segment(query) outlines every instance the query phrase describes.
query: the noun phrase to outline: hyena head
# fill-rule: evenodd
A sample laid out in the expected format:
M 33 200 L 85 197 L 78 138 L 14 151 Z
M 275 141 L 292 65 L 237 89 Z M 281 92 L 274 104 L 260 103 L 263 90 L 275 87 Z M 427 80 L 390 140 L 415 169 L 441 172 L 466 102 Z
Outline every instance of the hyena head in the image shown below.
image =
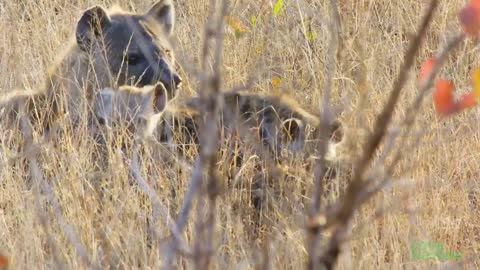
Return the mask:
M 109 88 L 105 88 L 97 92 L 94 99 L 93 108 L 96 120 L 100 125 L 109 127 L 125 125 L 131 132 L 141 131 L 146 135 L 150 134 L 155 126 L 160 114 L 166 107 L 168 100 L 168 92 L 162 82 L 160 82 L 153 86 L 149 85 L 140 88 L 133 86 L 122 86 L 115 90 Z
M 320 118 L 308 112 L 296 104 L 287 104 L 279 105 L 276 114 L 270 114 L 273 119 L 272 115 L 277 115 L 275 125 L 269 125 L 268 117 L 264 117 L 266 121 L 260 125 L 261 137 L 269 143 L 270 147 L 280 152 L 284 149 L 293 154 L 303 153 L 307 157 L 311 155 L 317 156 L 319 139 L 325 136 L 320 136 Z M 336 120 L 327 125 L 326 160 L 336 160 L 336 148 L 344 140 L 342 123 Z
M 328 138 L 327 147 L 325 155 L 325 159 L 330 162 L 334 162 L 338 159 L 337 154 L 337 148 L 342 145 L 345 139 L 344 136 L 344 128 L 341 122 L 337 120 L 333 120 L 328 126 L 327 132 Z M 320 135 L 320 125 L 307 125 L 307 128 L 301 130 L 306 132 L 305 137 L 304 144 L 304 148 L 308 154 L 312 155 L 317 156 L 318 146 Z
M 141 87 L 148 85 L 153 85 L 160 80 L 173 96 L 177 88 L 182 81 L 175 68 L 175 59 L 168 41 L 173 31 L 174 25 L 174 7 L 171 0 L 161 0 L 156 3 L 145 14 L 129 14 L 125 12 L 114 12 L 110 14 L 101 7 L 96 6 L 86 10 L 77 25 L 76 34 L 77 45 L 82 51 L 89 54 L 95 63 L 95 70 L 107 70 L 116 85 L 134 85 Z

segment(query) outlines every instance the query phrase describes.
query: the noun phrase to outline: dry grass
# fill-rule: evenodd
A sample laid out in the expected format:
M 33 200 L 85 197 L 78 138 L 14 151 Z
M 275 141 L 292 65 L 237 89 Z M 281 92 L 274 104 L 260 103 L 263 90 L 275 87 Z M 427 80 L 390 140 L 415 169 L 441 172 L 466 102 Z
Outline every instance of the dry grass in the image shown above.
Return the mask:
M 13 146 L 18 134 L 11 131 L 1 131 L 0 143 L 0 252 L 8 255 L 12 269 L 48 269 L 62 265 L 67 269 L 84 269 L 88 264 L 97 265 L 114 261 L 121 268 L 158 268 L 162 263 L 168 229 L 162 214 L 157 222 L 159 242 L 147 247 L 148 217 L 152 212 L 151 201 L 136 186 L 129 183 L 129 166 L 116 148 L 110 152 L 110 170 L 101 171 L 89 165 L 93 143 L 84 133 L 58 138 L 59 149 L 46 144 L 41 150 L 40 167 L 53 192 L 38 193 L 36 188 L 28 188 L 21 159 L 13 159 L 16 150 Z M 404 159 L 395 170 L 392 183 L 378 194 L 355 215 L 350 231 L 351 239 L 345 244 L 336 269 L 429 269 L 446 263 L 412 261 L 410 243 L 420 240 L 444 242 L 448 250 L 462 252 L 464 260 L 473 256 L 464 269 L 480 268 L 475 255 L 480 250 L 479 208 L 480 186 L 476 151 L 480 148 L 477 108 L 447 120 L 438 120 L 428 100 L 421 109 L 412 133 L 399 148 L 403 151 Z M 222 88 L 228 89 L 248 82 L 252 76 L 257 78 L 253 90 L 261 92 L 284 91 L 294 96 L 302 105 L 318 111 L 324 87 L 330 19 L 328 1 L 288 1 L 287 12 L 275 18 L 271 13 L 273 1 L 231 1 L 229 12 L 251 28 L 243 37 L 237 39 L 230 29 L 223 40 Z M 313 190 L 313 169 L 300 161 L 289 161 L 289 178 L 275 179 L 267 197 L 268 206 L 262 212 L 260 232 L 255 227 L 256 213 L 250 199 L 254 163 L 247 156 L 245 166 L 234 182 L 220 181 L 221 191 L 217 203 L 214 249 L 211 267 L 217 269 L 266 269 L 263 264 L 268 257 L 271 269 L 303 269 L 307 258 L 305 224 Z M 391 91 L 412 33 L 417 30 L 425 5 L 420 1 L 363 1 L 340 1 L 342 43 L 331 93 L 333 104 L 343 109 L 339 119 L 354 130 L 354 139 L 363 130 L 369 130 Z M 42 86 L 45 72 L 69 42 L 82 10 L 94 4 L 111 5 L 112 1 L 94 1 L 41 0 L 37 1 L 0 1 L 0 92 L 5 93 L 17 87 L 38 88 Z M 184 63 L 182 96 L 196 94 L 198 83 L 195 76 L 201 64 L 201 47 L 208 6 L 208 0 L 191 1 L 177 0 L 176 5 L 176 53 Z M 176 217 L 184 200 L 192 170 L 180 170 L 158 158 L 161 147 L 143 155 L 139 170 L 169 215 Z M 465 1 L 441 1 L 420 51 L 420 60 L 438 51 L 458 26 L 456 13 Z M 467 42 L 449 58 L 442 75 L 453 79 L 460 89 L 467 87 L 470 69 L 478 64 L 478 52 L 472 42 Z M 395 130 L 418 91 L 413 71 L 400 97 L 391 128 Z M 337 200 L 349 181 L 349 162 L 339 169 L 338 177 L 327 183 L 323 200 L 328 203 Z M 207 214 L 194 208 L 182 237 L 189 244 L 196 244 L 197 220 Z M 366 73 L 366 102 L 362 109 L 358 107 L 361 70 L 364 65 Z M 119 3 L 126 9 L 146 10 L 153 1 L 126 0 Z M 88 259 L 82 258 L 66 231 L 67 227 L 72 229 Z M 180 268 L 192 268 L 192 260 L 188 254 L 181 254 Z M 229 167 L 223 155 L 219 157 L 219 172 L 222 177 Z M 316 40 L 308 41 L 301 32 L 311 28 L 316 34 Z M 97 183 L 106 189 L 105 198 L 98 198 L 94 192 Z M 282 79 L 279 89 L 273 89 L 271 82 L 276 75 Z M 259 18 L 255 29 L 248 23 L 253 15 Z M 360 153 L 346 149 L 347 156 L 355 159 Z M 50 199 L 54 195 L 62 213 Z M 421 139 L 421 144 L 414 150 L 411 145 Z M 383 169 L 381 162 L 375 169 Z M 418 71 L 419 59 L 414 66 Z

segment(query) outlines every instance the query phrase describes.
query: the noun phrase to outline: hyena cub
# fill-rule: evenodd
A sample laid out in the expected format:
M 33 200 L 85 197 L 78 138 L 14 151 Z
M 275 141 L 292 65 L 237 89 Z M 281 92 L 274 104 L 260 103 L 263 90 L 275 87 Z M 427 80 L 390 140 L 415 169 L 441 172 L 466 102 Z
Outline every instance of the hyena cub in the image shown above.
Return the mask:
M 195 110 L 190 110 L 185 107 L 175 106 L 170 103 L 175 97 L 175 93 L 166 88 L 163 84 L 159 82 L 154 86 L 145 86 L 142 88 L 131 86 L 122 86 L 117 89 L 105 88 L 98 92 L 95 97 L 93 104 L 94 117 L 90 119 L 91 129 L 94 134 L 102 134 L 101 130 L 117 131 L 113 138 L 118 137 L 118 132 L 127 133 L 133 140 L 135 134 L 137 138 L 144 139 L 153 138 L 158 142 L 170 146 L 169 148 L 179 154 L 183 153 L 193 144 L 198 144 L 197 128 L 200 120 L 200 113 Z
M 251 93 L 224 93 L 224 104 L 220 119 L 224 128 L 228 132 L 238 132 L 241 138 L 257 140 L 264 146 L 266 150 L 275 160 L 286 154 L 299 154 L 310 155 L 315 154 L 320 122 L 319 117 L 307 111 L 293 99 L 285 95 L 263 95 Z M 339 122 L 333 122 L 330 126 L 327 159 L 334 159 L 336 145 L 343 139 L 342 130 Z M 189 109 L 200 110 L 202 105 L 199 98 L 192 98 L 186 105 Z
M 48 71 L 45 89 L 31 95 L 28 101 L 28 111 L 31 115 L 32 121 L 38 123 L 40 130 L 47 130 L 56 119 L 63 115 L 68 115 L 69 122 L 75 128 L 87 114 L 96 90 L 103 89 L 107 87 L 115 88 L 120 85 L 134 85 L 141 87 L 148 85 L 155 85 L 159 80 L 171 93 L 179 86 L 181 79 L 176 70 L 175 60 L 169 40 L 174 28 L 174 7 L 171 0 L 161 0 L 155 3 L 145 14 L 132 14 L 115 7 L 108 11 L 98 6 L 93 7 L 85 11 L 78 22 L 76 27 L 75 38 L 66 53 L 54 67 Z
M 268 208 L 268 202 L 280 201 L 283 197 L 282 193 L 292 176 L 283 165 L 292 161 L 300 163 L 294 166 L 311 166 L 311 160 L 306 159 L 318 157 L 318 141 L 320 129 L 320 120 L 318 116 L 306 110 L 291 98 L 285 95 L 263 95 L 243 92 L 239 93 L 224 93 L 222 110 L 218 118 L 223 139 L 228 145 L 221 148 L 222 160 L 220 171 L 229 178 L 233 178 L 240 170 L 240 166 L 247 165 L 243 156 L 252 150 L 259 159 L 253 159 L 252 175 L 251 181 L 242 184 L 251 184 L 251 203 L 256 208 L 254 220 L 257 225 L 261 224 L 263 210 Z M 329 124 L 329 140 L 327 144 L 327 176 L 334 177 L 336 170 L 336 149 L 344 143 L 343 128 L 337 120 Z M 185 107 L 192 111 L 202 112 L 204 108 L 200 98 L 192 98 L 185 103 Z M 194 130 L 189 130 L 189 134 L 202 135 L 196 133 L 203 120 L 198 114 L 192 118 L 196 124 Z M 177 114 L 175 119 L 182 119 L 182 114 Z M 268 196 L 275 196 L 274 200 L 269 200 Z
M 155 127 L 159 117 L 159 113 L 163 111 L 168 101 L 173 98 L 173 93 L 166 88 L 160 81 L 155 86 L 148 85 L 141 88 L 133 86 L 122 86 L 116 89 L 108 88 L 103 89 L 97 92 L 93 101 L 93 112 L 89 120 L 89 131 L 96 141 L 99 148 L 100 152 L 94 154 L 101 156 L 95 160 L 104 161 L 108 160 L 107 156 L 108 142 L 114 141 L 120 142 L 124 151 L 127 150 L 133 141 L 138 138 L 142 139 L 150 135 Z M 107 164 L 97 164 L 105 167 Z
M 130 86 L 122 86 L 117 89 L 106 88 L 98 92 L 94 100 L 94 104 L 93 108 L 94 114 L 94 118 L 90 119 L 92 126 L 97 125 L 109 128 L 124 129 L 132 134 L 143 136 L 155 127 L 157 115 L 164 110 L 168 100 L 172 98 L 172 92 L 167 90 L 167 88 L 160 82 L 153 86 L 148 85 L 141 88 Z

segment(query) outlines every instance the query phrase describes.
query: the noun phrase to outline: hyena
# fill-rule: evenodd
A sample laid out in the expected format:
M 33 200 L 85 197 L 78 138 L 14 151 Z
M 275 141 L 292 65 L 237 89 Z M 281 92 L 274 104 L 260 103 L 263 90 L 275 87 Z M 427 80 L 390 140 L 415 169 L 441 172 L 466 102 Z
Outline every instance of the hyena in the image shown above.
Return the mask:
M 256 210 L 255 225 L 261 225 L 261 215 L 267 204 L 267 194 L 272 194 L 279 199 L 282 197 L 279 183 L 281 178 L 286 181 L 291 177 L 283 169 L 282 162 L 287 161 L 298 161 L 302 164 L 311 164 L 310 158 L 318 158 L 320 123 L 320 117 L 306 110 L 291 98 L 286 95 L 263 95 L 245 92 L 238 93 L 225 93 L 223 97 L 224 102 L 219 118 L 223 134 L 238 134 L 241 142 L 246 141 L 254 142 L 254 153 L 261 158 L 254 166 L 254 173 L 251 183 L 251 201 Z M 336 150 L 345 143 L 344 129 L 339 121 L 333 121 L 329 125 L 329 139 L 327 143 L 326 163 L 327 167 L 326 176 L 331 178 L 335 176 L 338 157 Z M 242 165 L 243 149 L 228 150 L 233 154 L 225 156 L 232 159 L 227 164 L 227 170 L 234 170 L 226 173 L 232 177 L 238 170 L 238 166 Z M 202 111 L 202 101 L 198 98 L 193 98 L 187 102 L 187 108 Z
M 182 80 L 178 74 L 175 60 L 169 40 L 173 32 L 175 19 L 174 6 L 171 0 L 159 0 L 148 11 L 142 14 L 135 14 L 124 11 L 117 7 L 107 10 L 99 6 L 95 6 L 86 10 L 77 23 L 75 37 L 65 54 L 54 67 L 48 70 L 46 84 L 43 90 L 31 94 L 27 104 L 27 111 L 32 117 L 33 122 L 39 123 L 41 129 L 48 131 L 52 123 L 61 116 L 68 114 L 70 122 L 74 127 L 78 125 L 91 105 L 91 101 L 96 91 L 108 87 L 115 88 L 122 85 L 134 85 L 141 87 L 161 82 L 169 92 L 174 93 Z
M 286 153 L 294 154 L 301 153 L 305 155 L 310 155 L 315 154 L 320 122 L 319 117 L 307 111 L 293 99 L 285 95 L 265 95 L 241 92 L 242 93 L 226 93 L 223 95 L 224 105 L 220 120 L 224 129 L 240 133 L 240 137 L 246 138 L 257 139 L 269 154 L 275 159 Z M 334 159 L 335 152 L 335 148 L 343 137 L 340 122 L 336 121 L 330 124 L 327 159 Z M 186 107 L 192 110 L 202 111 L 200 98 L 193 98 L 186 102 Z
M 121 86 L 117 89 L 105 88 L 96 94 L 93 104 L 94 116 L 90 121 L 98 121 L 98 123 L 91 123 L 112 128 L 118 127 L 121 129 L 125 128 L 131 133 L 151 133 L 148 130 L 153 128 L 156 123 L 155 119 L 159 113 L 163 111 L 168 101 L 173 97 L 173 93 L 166 88 L 163 83 L 160 82 L 155 85 L 148 85 L 141 88 L 126 85 Z
M 168 101 L 173 98 L 174 93 L 171 89 L 167 89 L 163 83 L 159 82 L 155 85 L 147 85 L 141 88 L 133 86 L 124 85 L 114 89 L 108 87 L 96 92 L 93 101 L 93 112 L 89 120 L 89 131 L 100 150 L 94 153 L 95 164 L 105 169 L 108 161 L 108 150 L 109 142 L 121 142 L 122 149 L 124 152 L 128 150 L 135 139 L 142 139 L 148 136 L 155 127 L 159 117 L 159 113 L 163 111 Z
M 96 134 L 101 134 L 100 130 L 117 130 L 123 133 L 127 133 L 131 139 L 137 138 L 142 139 L 155 138 L 157 142 L 173 145 L 198 144 L 197 128 L 200 120 L 200 112 L 183 107 L 172 106 L 170 102 L 175 96 L 173 92 L 168 89 L 162 83 L 158 83 L 154 86 L 145 86 L 141 88 L 133 86 L 122 86 L 117 89 L 105 88 L 98 92 L 95 96 L 93 104 L 94 116 L 91 120 L 92 132 Z M 170 147 L 171 150 L 177 151 L 181 148 Z

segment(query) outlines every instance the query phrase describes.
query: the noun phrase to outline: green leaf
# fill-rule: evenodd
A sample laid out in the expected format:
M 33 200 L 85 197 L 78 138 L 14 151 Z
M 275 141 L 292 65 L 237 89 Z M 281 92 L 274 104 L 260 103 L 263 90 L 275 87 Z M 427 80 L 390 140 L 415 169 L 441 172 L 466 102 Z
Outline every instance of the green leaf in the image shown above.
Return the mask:
M 305 35 L 308 41 L 315 41 L 317 37 L 317 36 L 316 32 L 312 31 L 307 31 Z
M 251 23 L 253 27 L 256 27 L 257 23 L 257 17 L 256 16 L 252 16 L 250 20 Z
M 239 29 L 235 29 L 235 36 L 236 38 L 240 38 L 243 37 L 246 32 L 247 31 L 243 31 Z
M 284 0 L 278 0 L 275 5 L 273 9 L 273 12 L 275 16 L 278 16 L 282 11 L 283 13 L 284 7 Z

